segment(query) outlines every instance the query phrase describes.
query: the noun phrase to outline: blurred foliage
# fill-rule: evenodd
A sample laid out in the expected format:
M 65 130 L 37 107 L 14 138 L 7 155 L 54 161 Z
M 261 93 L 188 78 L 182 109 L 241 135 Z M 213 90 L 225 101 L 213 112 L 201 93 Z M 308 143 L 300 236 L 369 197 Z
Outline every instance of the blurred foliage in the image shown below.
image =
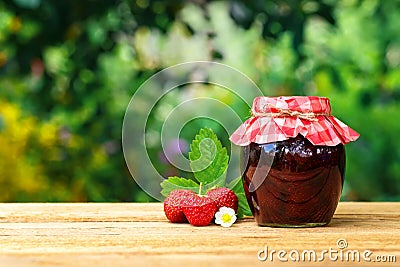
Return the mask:
M 213 60 L 232 66 L 249 76 L 263 91 L 265 95 L 323 95 L 331 98 L 334 115 L 361 133 L 361 139 L 347 146 L 347 174 L 343 198 L 351 200 L 400 200 L 400 156 L 398 116 L 400 112 L 400 38 L 397 33 L 400 26 L 400 1 L 323 0 L 319 1 L 263 0 L 235 1 L 153 1 L 145 0 L 93 1 L 7 0 L 0 3 L 0 201 L 146 201 L 150 198 L 137 187 L 126 168 L 121 149 L 121 127 L 126 106 L 136 89 L 150 76 L 161 69 L 181 62 L 197 60 Z M 205 95 L 214 97 L 240 111 L 242 118 L 248 116 L 248 108 L 230 94 L 211 85 L 194 85 L 175 90 L 168 94 L 158 103 L 148 124 L 149 153 L 158 170 L 166 176 L 181 174 L 164 160 L 158 138 L 163 119 L 172 108 L 188 97 Z M 200 127 L 209 126 L 218 134 L 225 146 L 230 147 L 226 132 L 215 122 L 203 119 L 190 122 L 182 130 L 180 143 L 189 143 Z

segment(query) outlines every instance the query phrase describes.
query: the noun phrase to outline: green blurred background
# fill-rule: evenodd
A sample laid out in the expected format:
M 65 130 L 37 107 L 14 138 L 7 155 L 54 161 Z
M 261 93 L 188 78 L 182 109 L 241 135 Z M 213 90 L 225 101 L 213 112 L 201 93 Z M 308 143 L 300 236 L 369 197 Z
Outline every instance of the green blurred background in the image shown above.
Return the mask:
M 151 200 L 135 183 L 127 170 L 121 149 L 121 130 L 125 109 L 132 95 L 144 81 L 159 70 L 178 63 L 196 60 L 217 61 L 234 67 L 246 74 L 262 89 L 265 95 L 319 95 L 331 98 L 334 115 L 361 133 L 361 139 L 347 146 L 347 171 L 342 200 L 370 201 L 400 201 L 400 122 L 400 1 L 354 0 L 332 1 L 291 0 L 209 1 L 204 0 L 182 1 L 159 1 L 139 0 L 135 1 L 25 0 L 0 1 L 0 201 L 147 201 Z M 181 174 L 164 159 L 157 136 L 157 130 L 162 122 L 158 114 L 166 112 L 178 104 L 179 95 L 187 93 L 184 87 L 158 103 L 157 110 L 149 120 L 148 129 L 155 137 L 148 150 L 156 167 L 164 176 Z M 200 127 L 208 126 L 214 129 L 225 145 L 229 147 L 228 137 L 221 126 L 210 120 L 201 119 L 190 122 L 183 130 L 179 140 L 169 145 L 170 150 L 175 151 L 178 144 L 187 154 L 187 145 Z M 207 89 L 211 85 L 203 85 L 195 90 L 203 90 L 224 102 L 239 108 L 243 104 L 222 91 Z M 242 107 L 242 118 L 248 116 L 248 107 Z

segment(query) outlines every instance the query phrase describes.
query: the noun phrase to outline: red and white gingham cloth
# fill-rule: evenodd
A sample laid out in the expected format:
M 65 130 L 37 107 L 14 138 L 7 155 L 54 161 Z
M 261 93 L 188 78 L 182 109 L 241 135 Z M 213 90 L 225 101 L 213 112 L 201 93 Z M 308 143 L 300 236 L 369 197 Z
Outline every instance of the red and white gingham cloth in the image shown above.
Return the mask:
M 292 96 L 290 97 L 258 97 L 254 99 L 252 111 L 253 116 L 246 121 L 231 135 L 230 139 L 234 144 L 242 146 L 248 145 L 252 142 L 260 144 L 268 143 L 286 140 L 291 137 L 296 137 L 299 133 L 306 138 L 314 145 L 336 146 L 341 143 L 346 144 L 357 139 L 360 135 L 335 117 L 330 115 L 331 111 L 330 102 L 328 98 L 312 96 Z

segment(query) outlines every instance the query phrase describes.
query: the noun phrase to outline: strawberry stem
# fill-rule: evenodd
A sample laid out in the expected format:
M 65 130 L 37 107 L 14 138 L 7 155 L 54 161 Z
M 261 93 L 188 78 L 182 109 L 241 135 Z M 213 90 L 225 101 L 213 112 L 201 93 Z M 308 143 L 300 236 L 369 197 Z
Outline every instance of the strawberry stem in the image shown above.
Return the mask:
M 199 193 L 197 194 L 202 195 L 202 183 L 200 183 L 199 189 Z

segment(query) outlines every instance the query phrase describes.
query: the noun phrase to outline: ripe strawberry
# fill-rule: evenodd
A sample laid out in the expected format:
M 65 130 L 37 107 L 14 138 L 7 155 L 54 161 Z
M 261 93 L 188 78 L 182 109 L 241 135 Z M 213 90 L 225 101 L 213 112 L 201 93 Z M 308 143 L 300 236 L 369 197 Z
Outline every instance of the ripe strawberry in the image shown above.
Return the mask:
M 193 191 L 189 190 L 173 190 L 166 198 L 164 201 L 164 211 L 166 216 L 169 221 L 176 223 L 183 222 L 187 222 L 187 220 L 182 210 L 182 205 L 185 200 L 190 196 L 195 194 Z
M 218 210 L 222 207 L 227 207 L 231 208 L 236 212 L 238 208 L 238 199 L 236 195 L 231 189 L 227 188 L 216 188 L 207 192 L 207 195 L 216 202 L 217 206 L 217 210 Z
M 211 221 L 212 221 L 217 210 L 217 205 L 212 199 L 207 196 L 201 196 L 194 194 L 186 198 L 182 207 L 183 212 L 186 217 L 191 225 L 196 226 L 204 226 L 209 225 Z

